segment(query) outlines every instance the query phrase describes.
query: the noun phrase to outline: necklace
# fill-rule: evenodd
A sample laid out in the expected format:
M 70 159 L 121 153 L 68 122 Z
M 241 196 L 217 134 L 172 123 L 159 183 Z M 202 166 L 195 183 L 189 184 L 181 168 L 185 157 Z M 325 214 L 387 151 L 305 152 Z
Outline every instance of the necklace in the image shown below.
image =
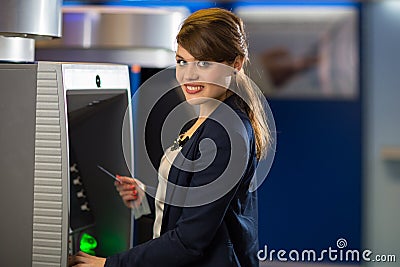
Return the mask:
M 177 137 L 177 138 L 174 142 L 171 148 L 171 151 L 173 151 L 179 148 L 179 147 L 183 147 L 185 143 L 189 140 L 189 138 L 187 135 L 186 137 L 182 139 L 182 136 L 183 138 L 184 134 L 182 134 Z

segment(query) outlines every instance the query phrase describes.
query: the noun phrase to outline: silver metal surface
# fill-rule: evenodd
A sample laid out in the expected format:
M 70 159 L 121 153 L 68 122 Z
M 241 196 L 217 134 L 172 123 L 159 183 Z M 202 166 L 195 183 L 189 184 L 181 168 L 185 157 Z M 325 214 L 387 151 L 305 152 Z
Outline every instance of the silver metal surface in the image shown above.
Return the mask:
M 17 37 L 6 37 L 0 36 L 0 61 L 25 62 L 33 62 L 34 58 L 35 48 L 34 39 L 23 38 Z
M 3 0 L 1 4 L 0 13 L 0 35 L 16 37 L 38 38 L 49 37 L 61 37 L 61 8 L 62 0 Z
M 55 40 L 36 42 L 36 60 L 70 61 L 105 62 L 124 64 L 135 64 L 145 67 L 163 68 L 174 64 L 176 35 L 183 20 L 191 12 L 185 7 L 167 8 L 121 7 L 98 6 L 63 7 L 63 38 Z
M 79 62 L 99 62 L 97 63 L 105 62 L 132 65 L 138 65 L 142 67 L 155 68 L 165 68 L 175 64 L 175 51 L 165 49 L 143 48 L 111 49 L 104 48 L 92 49 L 76 48 L 78 49 L 70 48 L 53 48 L 37 47 L 35 52 L 36 54 L 36 60 L 45 61 Z
M 0 134 L 0 147 L 2 155 L 0 159 L 1 178 L 0 183 L 0 209 L 3 214 L 0 225 L 0 248 L 1 266 L 31 266 L 32 258 L 32 239 L 33 235 L 32 226 L 33 216 L 32 201 L 34 193 L 34 186 L 33 182 L 34 172 L 35 127 L 36 95 L 36 64 L 0 64 L 0 119 L 2 123 Z
M 187 9 L 149 8 L 127 7 L 77 6 L 79 7 L 63 7 L 63 38 L 56 42 L 51 42 L 51 46 L 75 47 L 76 48 L 99 48 L 103 47 L 111 48 L 142 47 L 161 48 L 174 50 L 175 38 L 181 23 L 188 13 Z

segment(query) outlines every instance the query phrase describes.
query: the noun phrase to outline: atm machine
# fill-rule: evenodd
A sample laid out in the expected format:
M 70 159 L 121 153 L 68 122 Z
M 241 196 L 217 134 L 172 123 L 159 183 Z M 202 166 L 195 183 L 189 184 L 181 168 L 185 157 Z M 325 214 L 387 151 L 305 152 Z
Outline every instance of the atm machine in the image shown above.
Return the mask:
M 127 66 L 111 65 L 39 62 L 37 70 L 37 93 L 35 147 L 34 203 L 33 226 L 33 262 L 51 261 L 55 237 L 59 235 L 59 231 L 54 232 L 54 226 L 61 226 L 61 246 L 70 245 L 60 250 L 63 255 L 81 250 L 91 254 L 105 257 L 128 249 L 132 245 L 131 234 L 130 212 L 123 204 L 114 186 L 114 182 L 110 177 L 100 170 L 98 165 L 114 173 L 130 176 L 130 171 L 133 165 L 132 148 L 132 134 L 129 75 Z M 68 243 L 62 238 L 69 238 Z
M 32 258 L 32 266 L 66 266 L 67 255 L 82 250 L 93 255 L 105 257 L 128 249 L 132 244 L 132 236 L 131 213 L 123 204 L 115 188 L 114 183 L 98 166 L 105 168 L 111 172 L 129 176 L 133 161 L 133 152 L 129 74 L 127 66 L 110 64 L 96 64 L 40 62 L 34 64 L 0 64 L 0 75 L 4 88 L 1 92 L 2 110 L 7 105 L 16 105 L 18 109 L 0 114 L 5 127 L 13 128 L 15 139 L 10 132 L 3 132 L 0 141 L 3 152 L 8 152 L 1 164 L 4 170 L 2 180 L 2 209 L 9 217 L 2 221 L 2 229 L 4 240 L 11 240 L 10 245 L 17 239 L 13 253 L 23 252 L 23 247 L 27 244 L 31 244 Z M 23 92 L 29 87 L 30 92 L 24 92 L 21 98 L 7 97 L 14 93 Z M 19 173 L 24 173 L 20 181 L 6 182 Z M 20 215 L 12 216 L 13 213 L 22 213 L 26 221 L 15 221 Z M 25 161 L 12 161 L 21 153 Z M 27 138 L 19 141 L 21 131 Z M 22 238 L 18 237 L 20 230 L 25 232 Z M 11 211 L 13 204 L 20 209 Z

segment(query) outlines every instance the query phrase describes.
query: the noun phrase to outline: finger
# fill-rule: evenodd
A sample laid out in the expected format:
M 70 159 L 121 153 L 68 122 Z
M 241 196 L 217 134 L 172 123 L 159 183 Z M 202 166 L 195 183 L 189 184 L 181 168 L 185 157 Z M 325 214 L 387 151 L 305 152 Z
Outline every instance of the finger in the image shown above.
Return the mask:
M 121 197 L 127 195 L 137 195 L 138 193 L 138 191 L 134 189 L 133 190 L 131 189 L 127 190 L 123 190 L 119 191 L 119 194 Z
M 95 258 L 96 260 L 96 257 L 88 254 L 81 251 L 79 251 L 76 255 L 77 260 L 78 258 L 79 263 L 88 264 L 92 263 Z
M 73 256 L 68 256 L 68 267 L 74 266 L 76 264 L 75 259 L 75 257 Z
M 114 184 L 117 188 L 120 187 L 122 187 L 126 185 L 133 184 L 128 182 L 123 182 L 121 178 L 119 181 L 115 181 Z
M 136 189 L 136 185 L 132 184 L 126 184 L 123 186 L 124 190 L 130 190 L 131 191 Z
M 127 195 L 123 195 L 122 198 L 124 201 L 136 200 L 138 196 L 137 195 L 129 194 L 125 194 Z
M 136 185 L 128 184 L 119 184 L 121 185 L 116 185 L 116 187 L 117 191 L 121 192 L 122 191 L 129 191 L 136 190 Z
M 128 196 L 124 198 L 124 201 L 128 202 L 137 200 L 139 198 L 136 196 Z
M 76 266 L 78 264 L 83 262 L 84 258 L 85 257 L 77 256 L 72 256 L 69 258 L 68 265 L 69 266 Z
M 86 263 L 90 262 L 91 259 L 95 259 L 96 257 L 89 254 L 85 253 L 81 251 L 80 251 L 76 254 L 76 258 L 77 256 L 81 262 Z
M 127 187 L 122 187 L 118 189 L 120 190 L 117 190 L 121 196 L 125 194 L 131 193 L 135 191 L 138 192 L 136 188 L 137 187 L 131 186 L 125 186 Z
M 123 176 L 119 176 L 118 179 L 119 179 L 121 183 L 134 184 L 136 183 L 134 179 L 130 177 Z
M 122 195 L 121 194 L 121 198 L 125 201 L 126 200 L 132 200 L 137 198 L 139 196 L 132 193 L 133 192 L 129 192 L 127 193 L 126 193 Z
M 127 195 L 134 195 L 133 191 L 131 190 L 122 190 L 124 191 L 119 191 L 119 195 L 122 197 L 126 196 Z
M 95 257 L 93 256 L 88 254 L 81 251 L 80 251 L 75 255 L 85 257 Z
M 120 195 L 120 196 L 128 194 L 132 194 L 136 193 L 137 195 L 138 191 L 135 187 L 129 187 L 118 191 Z

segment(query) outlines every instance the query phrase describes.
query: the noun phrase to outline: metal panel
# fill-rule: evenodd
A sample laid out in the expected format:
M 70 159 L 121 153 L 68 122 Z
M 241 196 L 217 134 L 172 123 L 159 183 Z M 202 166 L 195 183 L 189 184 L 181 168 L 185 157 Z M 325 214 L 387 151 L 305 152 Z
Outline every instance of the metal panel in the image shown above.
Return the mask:
M 34 62 L 35 47 L 35 43 L 33 39 L 24 38 L 16 37 L 5 37 L 0 35 L 0 58 L 2 61 L 19 62 Z
M 34 47 L 35 39 L 48 39 L 52 37 L 61 37 L 61 6 L 62 0 L 3 0 L 1 4 L 0 13 L 0 60 L 8 62 L 33 62 L 35 53 Z
M 41 36 L 61 37 L 61 8 L 62 0 L 6 0 L 1 2 L 0 17 L 0 33 L 1 35 L 33 38 Z
M 104 48 L 92 48 L 88 49 L 82 48 L 56 47 L 48 47 L 36 46 L 36 59 L 46 61 L 58 61 L 69 62 L 73 61 L 94 62 L 107 62 L 131 65 L 139 65 L 143 67 L 154 68 L 164 68 L 169 67 L 175 64 L 175 52 L 171 50 L 148 48 L 116 48 L 112 49 Z
M 1 123 L 0 138 L 0 150 L 2 154 L 0 158 L 1 177 L 0 182 L 0 209 L 2 214 L 0 232 L 1 240 L 0 256 L 2 260 L 1 266 L 30 266 L 32 259 L 32 222 L 33 218 L 32 209 L 33 187 L 35 120 L 36 65 L 22 65 L 0 64 L 0 118 Z
M 36 60 L 66 61 L 107 62 L 132 65 L 138 65 L 145 67 L 165 68 L 175 64 L 176 36 L 183 19 L 191 13 L 186 7 L 164 8 L 124 7 L 97 6 L 69 6 L 63 8 L 63 38 L 57 40 L 36 42 Z
M 75 7 L 63 7 L 63 38 L 52 42 L 48 44 L 52 46 L 57 46 L 81 48 L 97 48 L 101 47 L 112 48 L 135 47 L 160 48 L 170 50 L 174 50 L 175 38 L 180 25 L 189 12 L 186 8 L 178 8 L 174 9 L 168 8 L 119 7 L 102 6 L 77 6 Z
M 39 63 L 37 84 L 38 88 L 37 98 L 36 129 L 35 167 L 34 206 L 33 243 L 32 266 L 62 266 L 66 264 L 66 260 L 67 232 L 68 219 L 66 210 L 67 204 L 67 184 L 68 177 L 63 174 L 63 162 L 62 155 L 67 155 L 66 151 L 62 152 L 63 144 L 65 149 L 66 138 L 62 138 L 62 131 L 65 131 L 66 125 L 62 125 L 63 104 L 63 98 L 60 99 L 57 78 L 62 76 L 58 74 L 54 63 L 52 69 L 47 69 Z

